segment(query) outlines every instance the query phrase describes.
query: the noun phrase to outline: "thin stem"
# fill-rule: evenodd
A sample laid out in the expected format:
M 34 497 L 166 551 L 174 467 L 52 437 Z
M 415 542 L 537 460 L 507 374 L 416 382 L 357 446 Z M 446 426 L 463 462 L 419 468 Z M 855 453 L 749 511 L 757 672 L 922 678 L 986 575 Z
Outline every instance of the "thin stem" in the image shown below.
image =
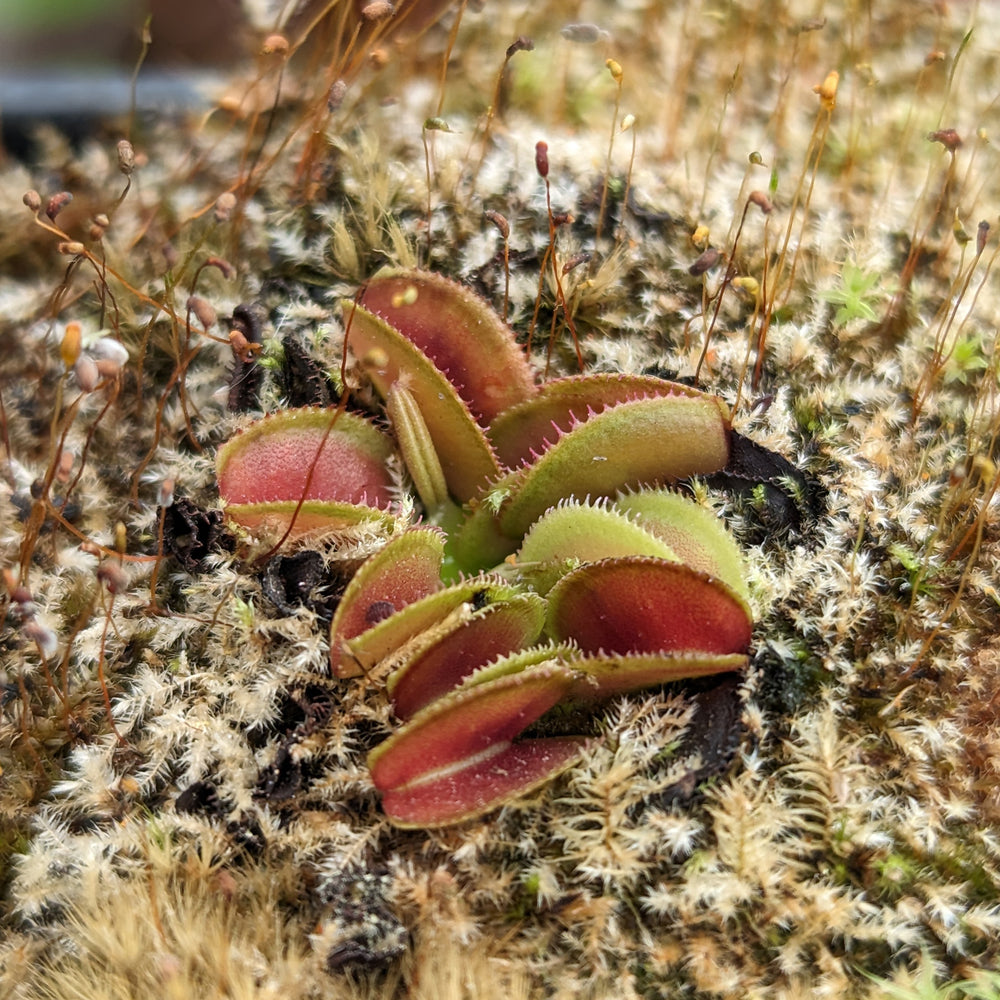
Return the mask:
M 465 10 L 467 6 L 468 0 L 461 0 L 454 22 L 450 31 L 446 48 L 443 58 L 439 83 L 439 94 L 436 115 L 440 116 L 442 112 L 444 103 L 447 73 L 449 62 Z
M 157 531 L 157 548 L 156 557 L 151 574 L 149 587 L 150 593 L 150 609 L 155 613 L 159 611 L 156 599 L 156 590 L 160 568 L 162 563 L 164 552 L 164 532 L 166 512 L 166 505 L 161 505 L 158 512 Z
M 549 259 L 556 288 L 557 306 L 562 308 L 564 318 L 572 336 L 575 351 L 580 371 L 583 372 L 585 366 L 573 320 L 566 301 L 555 251 L 556 223 L 551 204 L 551 193 L 549 181 L 547 175 L 544 179 L 546 194 L 546 204 L 549 223 L 550 247 Z M 550 356 L 555 332 L 555 312 L 554 310 L 552 330 L 550 335 L 549 352 Z M 548 373 L 548 357 L 547 355 L 546 374 Z
M 504 78 L 513 55 L 520 51 L 531 51 L 534 47 L 533 42 L 523 36 L 519 36 L 506 50 L 504 59 L 497 76 L 491 102 L 487 110 L 486 120 L 482 131 L 480 155 L 478 161 L 470 179 L 469 189 L 470 195 L 474 193 L 480 172 L 487 153 L 492 125 L 498 111 L 502 95 Z M 472 145 L 471 142 L 466 157 L 466 162 L 471 154 Z
M 425 265 L 430 268 L 431 259 L 432 197 L 430 155 L 429 146 L 427 138 L 427 127 L 421 129 L 422 142 L 424 151 L 427 197 L 426 246 L 427 257 Z
M 122 736 L 114 722 L 110 695 L 107 685 L 104 668 L 106 656 L 106 642 L 111 623 L 114 600 L 114 594 L 110 594 L 107 606 L 101 638 L 97 663 L 97 675 L 110 727 L 120 745 L 127 745 L 127 741 Z
M 129 116 L 126 137 L 130 139 L 133 135 L 136 112 L 137 98 L 137 82 L 140 71 L 152 43 L 152 38 L 150 30 L 152 15 L 147 15 L 141 28 L 141 48 L 130 81 L 130 103 Z M 124 193 L 119 201 L 124 198 Z
M 625 220 L 628 209 L 637 145 L 637 140 L 634 123 L 630 128 L 631 134 L 631 149 L 622 201 L 621 215 L 616 236 L 617 243 L 625 242 L 626 228 Z
M 615 99 L 607 152 L 604 178 L 595 234 L 595 243 L 599 242 L 601 238 L 609 188 L 613 149 L 620 105 L 623 81 L 623 75 L 619 67 L 617 73 L 612 70 L 616 83 Z M 609 59 L 609 69 L 612 61 Z

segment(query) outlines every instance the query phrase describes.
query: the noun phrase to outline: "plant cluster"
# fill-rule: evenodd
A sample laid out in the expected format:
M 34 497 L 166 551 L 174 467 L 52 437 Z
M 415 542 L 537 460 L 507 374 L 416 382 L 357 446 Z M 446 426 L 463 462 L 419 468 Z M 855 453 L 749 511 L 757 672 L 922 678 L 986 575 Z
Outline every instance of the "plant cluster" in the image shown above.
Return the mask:
M 512 333 L 484 303 L 456 284 L 427 271 L 379 272 L 344 309 L 347 341 L 383 398 L 400 452 L 430 522 L 446 527 L 447 537 L 423 527 L 398 534 L 359 568 L 339 601 L 330 630 L 331 665 L 337 676 L 383 677 L 403 727 L 369 756 L 372 777 L 391 819 L 402 825 L 424 827 L 462 821 L 532 790 L 579 759 L 587 740 L 564 737 L 513 739 L 564 702 L 589 703 L 643 687 L 745 667 L 752 626 L 739 550 L 709 512 L 658 485 L 723 469 L 729 460 L 729 411 L 719 398 L 652 377 L 576 376 L 535 385 Z M 389 441 L 369 420 L 341 409 L 287 410 L 252 424 L 219 449 L 218 482 L 228 518 L 245 528 L 286 537 L 327 532 L 364 520 L 384 521 L 392 503 Z M 497 567 L 440 589 L 442 563 L 448 574 Z

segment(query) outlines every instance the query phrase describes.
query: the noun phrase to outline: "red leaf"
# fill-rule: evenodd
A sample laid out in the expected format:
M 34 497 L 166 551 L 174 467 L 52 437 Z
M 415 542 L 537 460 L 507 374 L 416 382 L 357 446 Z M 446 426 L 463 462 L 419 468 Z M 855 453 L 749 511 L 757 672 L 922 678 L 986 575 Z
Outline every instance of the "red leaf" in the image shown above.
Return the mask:
M 487 754 L 450 771 L 429 776 L 408 786 L 387 791 L 383 794 L 383 809 L 392 822 L 399 826 L 426 828 L 460 822 L 474 817 L 531 792 L 573 763 L 587 745 L 585 739 L 574 737 L 533 739 L 511 744 L 495 744 Z
M 374 785 L 382 791 L 399 789 L 436 772 L 479 757 L 499 743 L 507 743 L 564 697 L 575 678 L 571 670 L 559 667 L 546 667 L 501 677 L 494 681 L 461 689 L 429 705 L 371 753 L 368 761 Z
M 522 649 L 536 640 L 541 632 L 544 620 L 544 603 L 535 595 L 527 594 L 499 601 L 481 610 L 423 650 L 389 680 L 389 691 L 397 716 L 406 720 L 430 702 L 446 694 L 477 669 L 501 656 Z
M 718 654 L 746 652 L 753 628 L 748 607 L 726 584 L 684 565 L 646 557 L 627 557 L 604 560 L 582 566 L 566 575 L 550 592 L 550 629 L 557 639 L 573 639 L 585 653 L 692 651 Z
M 358 303 L 386 321 L 425 354 L 455 387 L 478 421 L 485 427 L 502 410 L 533 395 L 535 391 L 533 375 L 512 332 L 486 302 L 464 287 L 440 275 L 426 271 L 382 271 L 367 283 Z
M 220 448 L 216 459 L 219 494 L 233 514 L 243 514 L 239 523 L 261 522 L 265 512 L 272 521 L 286 516 L 283 504 L 290 504 L 287 517 L 304 494 L 306 500 L 387 509 L 393 497 L 387 463 L 394 450 L 390 440 L 367 421 L 355 415 L 313 408 L 287 410 L 254 422 Z M 296 522 L 296 533 L 304 531 L 308 518 Z M 271 505 L 266 511 L 254 512 L 256 505 Z
M 362 671 L 353 660 L 343 657 L 343 641 L 358 636 L 404 607 L 440 589 L 440 571 L 443 555 L 443 537 L 437 529 L 419 528 L 407 532 L 389 541 L 384 548 L 366 561 L 351 580 L 338 606 L 331 625 L 330 657 L 332 672 L 338 676 L 354 676 Z
M 423 352 L 383 319 L 347 299 L 341 304 L 351 349 L 383 399 L 398 380 L 402 380 L 420 411 L 440 463 L 449 490 L 454 497 L 463 502 L 473 497 L 491 480 L 499 474 L 499 465 L 485 434 L 454 386 Z

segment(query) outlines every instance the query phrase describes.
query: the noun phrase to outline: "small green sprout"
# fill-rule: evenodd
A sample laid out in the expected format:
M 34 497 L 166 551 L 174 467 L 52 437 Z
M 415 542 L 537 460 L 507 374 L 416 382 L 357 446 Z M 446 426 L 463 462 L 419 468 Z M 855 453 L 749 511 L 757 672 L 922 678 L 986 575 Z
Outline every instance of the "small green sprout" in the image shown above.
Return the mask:
M 881 276 L 874 272 L 864 270 L 853 263 L 845 261 L 841 274 L 841 286 L 821 293 L 822 299 L 839 307 L 834 317 L 834 325 L 841 329 L 854 319 L 862 319 L 871 323 L 877 319 L 874 306 L 882 296 L 881 292 L 876 291 Z
M 945 384 L 959 383 L 966 386 L 971 376 L 988 368 L 990 363 L 985 353 L 981 337 L 974 333 L 970 333 L 959 337 L 951 351 L 945 365 L 943 376 Z
M 956 1000 L 960 997 L 966 997 L 972 1000 L 990 1000 L 996 996 L 1000 978 L 994 973 L 987 973 L 972 980 L 952 981 L 939 981 L 935 973 L 934 962 L 924 949 L 919 966 L 898 983 L 861 970 L 864 975 L 876 985 L 878 996 L 893 1000 Z
M 250 630 L 254 628 L 255 624 L 255 611 L 252 600 L 245 601 L 238 597 L 234 597 L 233 604 L 235 616 L 240 623 L 245 629 Z
M 494 515 L 499 513 L 505 501 L 510 497 L 512 492 L 509 487 L 502 486 L 487 490 L 480 502 L 487 507 L 490 511 Z
M 933 586 L 927 581 L 936 574 L 936 569 L 930 564 L 926 558 L 919 555 L 912 549 L 903 543 L 894 543 L 889 546 L 889 553 L 898 560 L 907 573 L 910 591 L 920 594 L 932 594 Z
M 258 358 L 258 364 L 267 370 L 274 372 L 281 372 L 284 359 L 284 346 L 279 338 L 272 337 L 265 340 Z

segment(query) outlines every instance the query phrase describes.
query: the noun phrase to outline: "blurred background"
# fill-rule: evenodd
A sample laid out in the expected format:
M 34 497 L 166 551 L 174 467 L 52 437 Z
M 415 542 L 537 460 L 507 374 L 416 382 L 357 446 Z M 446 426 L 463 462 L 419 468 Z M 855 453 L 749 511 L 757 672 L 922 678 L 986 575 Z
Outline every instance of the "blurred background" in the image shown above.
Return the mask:
M 254 3 L 255 23 L 251 25 L 244 0 L 0 0 L 0 118 L 6 136 L 11 125 L 22 130 L 38 119 L 55 120 L 68 134 L 83 126 L 76 118 L 92 119 L 124 113 L 131 108 L 131 79 L 142 55 L 142 67 L 136 91 L 136 109 L 140 112 L 201 105 L 209 88 L 231 77 L 233 67 L 257 53 L 262 39 L 280 19 L 290 41 L 309 35 L 307 50 L 324 53 L 339 37 L 338 32 L 358 30 L 362 41 L 376 30 L 400 44 L 419 34 L 442 15 L 455 0 L 399 0 L 389 8 L 393 12 L 391 26 L 381 16 L 369 17 L 372 0 L 299 0 L 295 3 Z M 147 26 L 148 49 L 143 56 L 143 36 Z
M 126 113 L 131 107 L 132 77 L 143 50 L 143 28 L 148 22 L 150 42 L 136 90 L 136 107 L 140 112 L 202 105 L 207 87 L 248 52 L 250 33 L 240 0 L 0 0 L 0 118 L 5 149 L 19 152 L 39 121 L 54 121 L 68 136 L 85 131 L 94 119 Z
M 5 75 L 19 69 L 35 70 L 117 66 L 133 67 L 139 53 L 141 27 L 148 17 L 152 17 L 153 41 L 148 57 L 151 63 L 164 66 L 229 65 L 246 50 L 245 25 L 241 0 L 1 0 L 0 5 L 0 71 Z

